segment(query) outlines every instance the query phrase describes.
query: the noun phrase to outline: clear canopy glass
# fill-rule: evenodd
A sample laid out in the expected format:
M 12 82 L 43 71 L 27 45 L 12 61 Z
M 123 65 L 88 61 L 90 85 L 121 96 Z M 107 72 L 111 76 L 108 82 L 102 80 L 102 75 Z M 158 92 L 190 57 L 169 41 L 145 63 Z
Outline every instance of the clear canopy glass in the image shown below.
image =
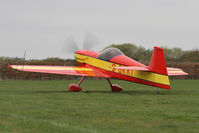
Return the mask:
M 124 55 L 123 52 L 116 48 L 111 48 L 113 47 L 105 49 L 102 53 L 101 51 L 101 53 L 98 57 L 98 59 L 99 59 L 107 61 L 116 56 L 120 55 Z

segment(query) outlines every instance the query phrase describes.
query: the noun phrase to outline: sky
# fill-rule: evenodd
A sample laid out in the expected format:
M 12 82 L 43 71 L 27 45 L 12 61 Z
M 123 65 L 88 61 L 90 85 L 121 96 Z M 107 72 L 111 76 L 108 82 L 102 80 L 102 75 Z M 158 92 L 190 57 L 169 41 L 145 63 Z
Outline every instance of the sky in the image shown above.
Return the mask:
M 43 59 L 49 57 L 72 58 L 73 54 L 63 50 L 70 46 L 66 43 L 68 38 L 72 35 L 81 50 L 83 44 L 85 35 L 90 34 L 99 40 L 99 44 L 95 46 L 94 50 L 100 50 L 111 44 L 132 43 L 148 48 L 153 48 L 153 46 L 166 46 L 170 48 L 179 47 L 185 50 L 199 49 L 199 18 L 198 16 L 199 10 L 198 6 L 199 2 L 198 0 L 0 0 L 0 56 L 19 57 L 23 57 L 25 49 L 27 52 L 26 59 Z

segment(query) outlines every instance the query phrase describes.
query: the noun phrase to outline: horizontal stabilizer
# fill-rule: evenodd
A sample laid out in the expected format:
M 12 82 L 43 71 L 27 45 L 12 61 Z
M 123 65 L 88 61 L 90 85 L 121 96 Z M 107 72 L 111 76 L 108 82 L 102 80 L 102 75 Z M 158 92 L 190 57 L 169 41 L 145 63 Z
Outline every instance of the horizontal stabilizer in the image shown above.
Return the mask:
M 189 74 L 185 72 L 181 69 L 177 68 L 169 68 L 168 66 L 167 71 L 169 76 L 176 76 L 180 75 L 178 76 L 183 75 L 187 75 Z
M 176 76 L 180 75 L 178 76 L 183 75 L 187 75 L 189 74 L 185 72 L 181 69 L 177 68 L 173 68 L 167 67 L 167 70 L 168 76 Z M 132 66 L 134 67 L 131 66 L 129 67 L 114 67 L 115 69 L 122 70 L 130 70 L 145 71 L 151 71 L 146 67 L 138 67 Z

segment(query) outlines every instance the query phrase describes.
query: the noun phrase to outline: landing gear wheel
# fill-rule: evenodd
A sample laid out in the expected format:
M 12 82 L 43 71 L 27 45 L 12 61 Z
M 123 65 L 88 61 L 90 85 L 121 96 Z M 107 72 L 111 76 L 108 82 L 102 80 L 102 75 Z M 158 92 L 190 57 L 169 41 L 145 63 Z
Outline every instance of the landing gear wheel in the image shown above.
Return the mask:
M 112 92 L 118 92 L 122 91 L 122 89 L 119 85 L 115 84 L 112 84 L 109 79 L 110 78 L 107 78 L 108 82 L 110 85 Z
M 69 87 L 69 91 L 74 92 L 78 92 L 82 90 L 83 89 L 76 84 L 70 84 Z
M 119 85 L 115 84 L 112 84 L 111 88 L 112 92 L 118 92 L 122 91 L 122 89 Z
M 82 90 L 82 88 L 80 86 L 85 77 L 84 75 L 79 82 L 77 83 L 79 84 L 70 84 L 69 87 L 69 91 L 74 92 L 78 92 Z

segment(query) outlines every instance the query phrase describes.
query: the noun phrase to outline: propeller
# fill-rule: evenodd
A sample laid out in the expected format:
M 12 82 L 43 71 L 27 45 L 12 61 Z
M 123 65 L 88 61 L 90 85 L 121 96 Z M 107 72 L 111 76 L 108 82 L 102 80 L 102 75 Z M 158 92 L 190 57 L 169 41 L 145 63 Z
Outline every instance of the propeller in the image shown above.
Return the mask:
M 76 42 L 74 37 L 71 35 L 67 38 L 67 39 L 64 45 L 63 52 L 72 53 L 77 50 L 79 50 L 79 47 Z
M 91 49 L 98 45 L 99 45 L 100 42 L 98 38 L 94 35 L 90 33 L 86 33 L 84 37 L 83 48 L 83 49 L 88 50 L 86 49 Z
M 65 53 L 72 53 L 76 51 L 81 49 L 88 50 L 89 50 L 97 46 L 100 42 L 98 38 L 94 35 L 90 33 L 86 33 L 84 36 L 84 40 L 81 46 L 83 47 L 81 47 L 77 44 L 75 39 L 74 36 L 70 35 L 65 42 L 64 46 L 62 50 Z

